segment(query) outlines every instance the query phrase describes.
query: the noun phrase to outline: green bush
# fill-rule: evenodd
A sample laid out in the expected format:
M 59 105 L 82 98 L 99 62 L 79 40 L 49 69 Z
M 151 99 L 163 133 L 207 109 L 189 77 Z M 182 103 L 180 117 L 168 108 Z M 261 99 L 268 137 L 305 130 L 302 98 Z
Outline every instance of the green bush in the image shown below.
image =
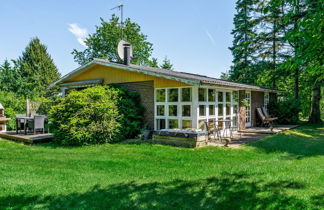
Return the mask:
M 270 102 L 269 107 L 269 111 L 271 115 L 278 117 L 277 123 L 282 124 L 293 124 L 298 123 L 298 114 L 297 114 L 300 110 L 299 102 L 294 98 L 292 97 L 287 97 L 283 99 L 276 102 Z
M 143 119 L 140 106 L 138 104 L 138 95 L 121 88 L 97 86 L 79 91 L 72 91 L 64 98 L 60 98 L 57 104 L 53 106 L 50 111 L 50 119 L 53 124 L 54 138 L 55 142 L 65 145 L 82 145 L 106 143 L 110 143 L 117 142 L 125 138 L 134 137 L 141 129 Z
M 7 130 L 12 130 L 16 129 L 15 115 L 18 114 L 22 114 L 26 113 L 26 101 L 22 96 L 18 96 L 16 93 L 12 92 L 0 91 L 0 102 L 3 106 L 5 109 L 5 115 L 7 118 L 11 118 L 11 120 L 7 121 Z

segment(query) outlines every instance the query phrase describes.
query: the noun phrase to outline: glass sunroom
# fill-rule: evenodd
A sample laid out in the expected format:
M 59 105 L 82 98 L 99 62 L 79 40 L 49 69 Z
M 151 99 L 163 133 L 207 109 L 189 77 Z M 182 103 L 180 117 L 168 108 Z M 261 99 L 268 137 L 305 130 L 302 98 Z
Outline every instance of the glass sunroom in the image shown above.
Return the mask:
M 220 120 L 231 120 L 235 128 L 238 122 L 239 98 L 239 94 L 238 89 L 222 89 L 210 86 L 203 86 L 199 87 L 191 86 L 189 87 L 156 88 L 155 87 L 154 99 L 155 103 L 154 104 L 155 109 L 154 118 L 154 126 L 155 130 L 168 129 L 186 129 L 191 128 L 205 130 L 205 122 L 211 123 Z M 223 127 L 223 123 L 218 123 L 218 127 Z

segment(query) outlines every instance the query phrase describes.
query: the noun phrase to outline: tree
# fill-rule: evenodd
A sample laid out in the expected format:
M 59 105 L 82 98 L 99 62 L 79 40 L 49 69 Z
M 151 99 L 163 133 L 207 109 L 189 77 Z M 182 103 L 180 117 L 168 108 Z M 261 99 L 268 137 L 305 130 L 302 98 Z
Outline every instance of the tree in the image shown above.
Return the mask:
M 234 25 L 235 27 L 231 33 L 234 38 L 232 47 L 229 49 L 232 51 L 233 59 L 233 64 L 231 67 L 229 74 L 229 79 L 240 82 L 249 83 L 255 83 L 256 76 L 252 76 L 253 72 L 251 68 L 252 62 L 252 58 L 254 51 L 254 40 L 256 35 L 254 29 L 255 24 L 252 18 L 252 14 L 254 10 L 253 4 L 256 0 L 237 0 L 236 5 L 236 12 L 234 19 Z
M 165 57 L 161 66 L 160 66 L 162 69 L 173 70 L 173 64 L 171 64 L 170 60 L 166 57 Z
M 74 56 L 74 60 L 81 65 L 83 65 L 90 61 L 94 58 L 98 58 L 107 59 L 114 62 L 121 62 L 121 61 L 117 53 L 117 47 L 120 40 L 122 39 L 126 40 L 131 43 L 133 50 L 133 57 L 131 61 L 132 64 L 143 65 L 150 65 L 151 63 L 150 57 L 152 53 L 153 49 L 151 43 L 147 41 L 147 36 L 141 32 L 141 28 L 138 24 L 133 22 L 128 18 L 126 20 L 123 24 L 123 28 L 119 23 L 119 18 L 113 14 L 111 18 L 108 22 L 101 18 L 101 25 L 96 27 L 96 32 L 88 36 L 85 41 L 87 47 L 85 50 L 81 51 L 74 49 L 72 53 Z M 123 33 L 120 32 L 123 30 Z M 120 35 L 123 34 L 123 37 Z
M 36 37 L 31 40 L 25 49 L 20 57 L 14 62 L 21 80 L 20 93 L 26 97 L 29 97 L 35 94 L 37 95 L 41 95 L 45 94 L 47 87 L 52 83 L 60 78 L 60 74 L 51 57 L 47 51 L 47 47 L 40 42 L 39 38 Z
M 20 85 L 21 79 L 19 74 L 18 73 L 16 68 L 10 65 L 12 64 L 7 60 L 5 60 L 3 64 L 0 67 L 0 90 L 8 92 L 16 92 Z
M 157 58 L 152 58 L 150 65 L 151 67 L 158 68 L 159 67 Z

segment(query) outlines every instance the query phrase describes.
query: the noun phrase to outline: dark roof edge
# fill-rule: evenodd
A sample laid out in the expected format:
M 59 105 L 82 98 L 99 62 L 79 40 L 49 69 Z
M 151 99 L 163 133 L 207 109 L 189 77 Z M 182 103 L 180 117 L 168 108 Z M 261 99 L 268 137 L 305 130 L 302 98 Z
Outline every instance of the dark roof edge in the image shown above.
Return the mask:
M 93 65 L 97 64 L 134 72 L 147 74 L 148 75 L 160 77 L 167 79 L 179 81 L 191 85 L 216 85 L 236 88 L 247 89 L 258 91 L 281 92 L 285 92 L 280 90 L 262 87 L 254 85 L 250 85 L 242 83 L 235 82 L 223 80 L 218 79 L 201 75 L 175 71 L 172 71 L 164 69 L 148 67 L 133 65 L 128 66 L 123 64 L 115 63 L 102 59 L 93 58 L 93 60 L 84 65 L 79 67 L 71 72 L 65 75 L 57 81 L 49 86 L 52 87 L 61 83 L 75 75 L 79 74 L 87 69 Z

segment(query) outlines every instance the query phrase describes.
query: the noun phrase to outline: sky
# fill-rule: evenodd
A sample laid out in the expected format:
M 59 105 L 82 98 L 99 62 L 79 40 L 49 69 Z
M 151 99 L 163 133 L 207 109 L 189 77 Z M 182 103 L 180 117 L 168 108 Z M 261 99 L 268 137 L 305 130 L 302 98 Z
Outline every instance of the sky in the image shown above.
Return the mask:
M 95 32 L 95 26 L 100 24 L 100 17 L 108 20 L 113 13 L 120 14 L 118 10 L 110 10 L 120 4 L 124 4 L 124 17 L 129 17 L 134 22 L 138 23 L 141 27 L 142 32 L 148 36 L 148 41 L 153 43 L 153 56 L 161 63 L 166 55 L 174 66 L 174 70 L 200 74 L 215 77 L 219 77 L 221 73 L 229 70 L 232 60 L 230 49 L 233 37 L 230 33 L 233 28 L 233 19 L 235 11 L 235 0 L 131 0 L 23 0 L 0 0 L 0 26 L 1 30 L 0 37 L 0 60 L 1 64 L 5 59 L 17 59 L 32 38 L 37 36 L 48 48 L 49 52 L 62 75 L 70 72 L 79 66 L 74 60 L 71 53 L 73 49 L 81 50 L 85 49 L 83 41 L 88 35 Z

